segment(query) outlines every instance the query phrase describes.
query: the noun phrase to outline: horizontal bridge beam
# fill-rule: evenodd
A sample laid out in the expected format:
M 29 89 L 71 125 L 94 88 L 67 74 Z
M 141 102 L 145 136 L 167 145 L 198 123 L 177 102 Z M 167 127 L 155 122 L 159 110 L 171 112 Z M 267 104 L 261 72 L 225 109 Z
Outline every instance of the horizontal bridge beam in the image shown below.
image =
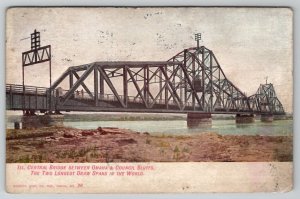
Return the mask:
M 105 69 L 112 68 L 122 68 L 125 66 L 127 66 L 129 68 L 137 68 L 145 66 L 151 67 L 166 66 L 179 65 L 182 63 L 180 62 L 175 62 L 149 61 L 148 62 L 146 61 L 137 62 L 131 61 L 119 62 L 115 61 L 117 62 L 94 62 L 95 65 Z M 85 70 L 88 68 L 89 64 L 85 64 L 85 65 L 74 66 L 70 67 L 71 70 L 80 71 Z

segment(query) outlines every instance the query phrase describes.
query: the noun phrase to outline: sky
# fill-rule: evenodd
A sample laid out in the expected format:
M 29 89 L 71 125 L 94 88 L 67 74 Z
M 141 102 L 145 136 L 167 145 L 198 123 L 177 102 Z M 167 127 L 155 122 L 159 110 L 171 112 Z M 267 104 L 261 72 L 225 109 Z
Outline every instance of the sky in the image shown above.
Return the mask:
M 194 33 L 202 32 L 202 39 L 201 44 L 213 51 L 225 74 L 238 88 L 249 95 L 254 94 L 261 83 L 265 83 L 267 77 L 268 83 L 273 83 L 278 97 L 287 112 L 292 112 L 293 102 L 293 36 L 292 23 L 293 13 L 289 8 L 184 8 L 12 8 L 7 11 L 6 20 L 6 83 L 22 84 L 22 74 L 21 53 L 30 49 L 30 34 L 36 29 L 41 32 L 41 46 L 52 44 L 52 78 L 54 82 L 68 67 L 99 61 L 165 61 L 184 49 L 196 46 L 194 39 Z M 49 74 L 48 63 L 25 67 L 25 84 L 36 86 L 49 86 Z

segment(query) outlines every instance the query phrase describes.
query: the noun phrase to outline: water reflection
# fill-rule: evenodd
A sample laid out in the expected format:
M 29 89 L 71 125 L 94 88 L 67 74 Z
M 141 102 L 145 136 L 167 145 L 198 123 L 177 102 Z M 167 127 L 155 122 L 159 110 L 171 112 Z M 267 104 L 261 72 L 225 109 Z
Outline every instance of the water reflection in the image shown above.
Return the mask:
M 207 129 L 212 128 L 212 123 L 211 121 L 205 122 L 192 122 L 188 121 L 187 123 L 187 127 L 190 129 Z
M 246 128 L 254 125 L 252 124 L 254 123 L 245 123 L 247 124 L 236 123 L 236 128 Z

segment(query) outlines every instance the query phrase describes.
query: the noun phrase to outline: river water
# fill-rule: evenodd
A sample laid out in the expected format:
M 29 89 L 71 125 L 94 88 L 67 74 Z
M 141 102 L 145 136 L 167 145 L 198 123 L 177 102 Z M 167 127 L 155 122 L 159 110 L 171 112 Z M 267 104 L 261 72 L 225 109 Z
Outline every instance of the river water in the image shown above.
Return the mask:
M 255 123 L 247 124 L 236 124 L 234 120 L 213 120 L 211 126 L 204 126 L 200 128 L 192 129 L 187 128 L 186 120 L 162 120 L 160 121 L 84 121 L 80 122 L 76 121 L 65 121 L 64 125 L 68 127 L 72 127 L 82 129 L 95 129 L 99 127 L 115 127 L 129 129 L 140 132 L 148 132 L 152 134 L 190 135 L 199 133 L 208 132 L 213 132 L 225 135 L 270 135 L 268 136 L 277 135 L 292 135 L 293 129 L 293 120 L 276 120 L 271 123 L 264 123 L 257 119 Z

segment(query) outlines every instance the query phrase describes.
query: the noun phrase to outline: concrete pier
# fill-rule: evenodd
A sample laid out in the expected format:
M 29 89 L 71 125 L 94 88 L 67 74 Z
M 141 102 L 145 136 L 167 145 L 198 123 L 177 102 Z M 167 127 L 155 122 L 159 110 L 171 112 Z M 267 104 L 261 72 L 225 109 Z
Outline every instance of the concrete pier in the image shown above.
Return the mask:
M 189 112 L 187 115 L 187 124 L 188 128 L 194 128 L 206 126 L 211 126 L 212 122 L 212 117 L 210 113 L 197 113 Z
M 59 114 L 48 114 L 43 115 L 23 115 L 22 118 L 22 128 L 25 129 L 38 128 L 42 127 L 59 126 L 63 126 L 64 116 L 65 115 Z
M 274 120 L 274 116 L 270 114 L 262 114 L 261 117 L 261 121 L 264 122 L 272 122 Z
M 14 122 L 14 129 L 20 129 L 20 122 Z
M 273 120 L 286 120 L 287 119 L 287 115 L 274 115 L 273 118 Z
M 251 123 L 255 122 L 255 116 L 252 114 L 237 114 L 235 120 L 236 118 L 236 123 L 240 124 L 247 123 Z

